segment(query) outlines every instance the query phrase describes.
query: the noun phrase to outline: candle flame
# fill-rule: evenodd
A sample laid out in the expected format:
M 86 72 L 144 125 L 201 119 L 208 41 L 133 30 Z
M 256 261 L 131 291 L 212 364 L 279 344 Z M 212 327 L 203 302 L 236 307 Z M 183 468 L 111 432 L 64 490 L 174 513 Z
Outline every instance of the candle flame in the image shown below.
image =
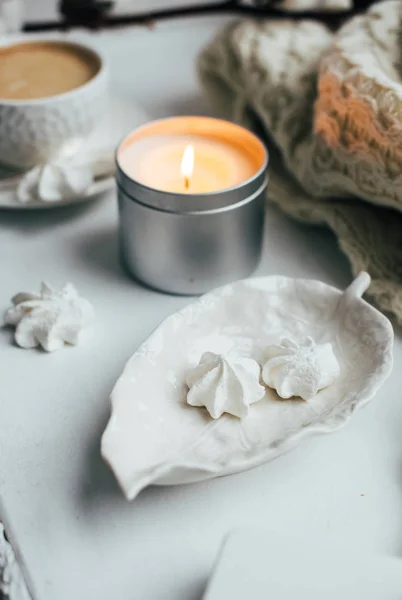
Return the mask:
M 190 180 L 193 173 L 194 165 L 194 149 L 193 145 L 187 145 L 184 151 L 181 163 L 181 173 L 184 178 L 185 188 L 188 189 L 190 184 Z

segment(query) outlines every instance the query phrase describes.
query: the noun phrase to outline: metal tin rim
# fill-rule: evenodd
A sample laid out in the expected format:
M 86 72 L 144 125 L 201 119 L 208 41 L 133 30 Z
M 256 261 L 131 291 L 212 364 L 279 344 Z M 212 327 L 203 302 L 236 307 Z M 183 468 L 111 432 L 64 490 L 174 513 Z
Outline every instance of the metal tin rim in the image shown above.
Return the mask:
M 260 187 L 255 190 L 251 195 L 245 197 L 234 204 L 226 205 L 219 208 L 196 210 L 192 206 L 192 210 L 169 210 L 165 208 L 158 207 L 143 203 L 138 198 L 134 198 L 128 195 L 125 189 L 117 183 L 118 188 L 126 198 L 143 206 L 149 209 L 170 214 L 191 215 L 208 215 L 222 213 L 237 209 L 252 201 L 265 191 L 268 183 L 268 176 L 266 176 L 263 181 Z
M 266 175 L 269 159 L 268 151 L 264 143 L 255 133 L 243 128 L 261 144 L 264 154 L 263 163 L 259 170 L 250 178 L 235 186 L 214 192 L 199 194 L 173 193 L 148 187 L 127 175 L 120 166 L 118 158 L 118 153 L 122 144 L 127 137 L 127 134 L 118 145 L 115 153 L 116 173 L 116 179 L 119 186 L 130 199 L 150 207 L 167 212 L 178 213 L 202 213 L 214 211 L 221 209 L 235 208 L 236 205 L 252 196 L 266 184 Z M 226 121 L 204 116 L 200 118 L 218 121 Z M 155 123 L 166 121 L 172 117 L 155 120 Z M 134 131 L 146 128 L 149 124 L 145 124 Z M 241 126 L 233 123 L 233 125 Z

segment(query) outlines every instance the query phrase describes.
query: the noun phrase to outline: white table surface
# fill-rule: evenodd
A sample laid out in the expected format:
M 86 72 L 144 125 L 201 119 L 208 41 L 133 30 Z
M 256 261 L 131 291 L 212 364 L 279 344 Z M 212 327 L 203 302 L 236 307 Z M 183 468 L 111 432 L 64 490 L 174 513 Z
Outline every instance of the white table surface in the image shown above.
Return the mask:
M 365 551 L 356 552 L 351 548 L 337 548 L 335 544 L 329 545 L 323 540 L 319 543 L 306 537 L 298 538 L 260 528 L 238 528 L 227 537 L 218 559 L 204 600 L 317 600 L 400 600 L 402 585 L 402 562 L 400 558 L 379 556 Z
M 115 194 L 81 207 L 41 212 L 0 212 L 0 306 L 6 308 L 13 292 L 36 289 L 43 278 L 57 285 L 69 280 L 96 305 L 98 320 L 88 343 L 51 354 L 15 348 L 10 330 L 0 330 L 0 511 L 12 540 L 17 545 L 36 600 L 200 600 L 223 535 L 233 528 L 250 523 L 295 536 L 332 541 L 397 556 L 402 550 L 402 395 L 401 388 L 402 340 L 395 341 L 395 370 L 375 400 L 353 418 L 346 428 L 329 436 L 313 438 L 285 456 L 249 472 L 196 485 L 146 489 L 132 504 L 126 502 L 99 454 L 99 440 L 109 415 L 109 394 L 128 357 L 164 317 L 192 300 L 152 292 L 127 279 L 118 264 L 116 227 L 117 215 Z M 114 89 L 144 105 L 152 117 L 186 113 L 207 112 L 196 78 L 194 58 L 223 20 L 217 17 L 169 22 L 150 29 L 123 30 L 98 34 L 96 41 L 112 59 Z M 297 225 L 269 208 L 264 256 L 258 273 L 317 278 L 343 288 L 352 280 L 349 267 L 329 231 Z

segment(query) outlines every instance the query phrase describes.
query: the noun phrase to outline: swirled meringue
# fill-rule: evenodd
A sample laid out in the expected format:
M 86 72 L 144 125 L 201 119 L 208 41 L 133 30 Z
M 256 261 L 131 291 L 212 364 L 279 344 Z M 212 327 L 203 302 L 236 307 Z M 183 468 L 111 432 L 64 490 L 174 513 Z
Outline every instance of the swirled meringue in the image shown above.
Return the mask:
M 265 356 L 266 360 L 262 370 L 262 378 L 266 385 L 276 390 L 279 396 L 286 399 L 296 395 L 305 400 L 309 400 L 316 395 L 318 391 L 332 384 L 340 374 L 340 368 L 330 343 L 319 345 L 310 337 L 306 339 L 299 343 L 286 338 L 282 339 L 280 345 L 273 345 L 268 347 Z
M 206 352 L 201 358 L 199 365 L 188 374 L 186 382 L 190 389 L 187 395 L 187 403 L 192 406 L 199 407 L 206 407 L 211 417 L 216 420 L 224 413 L 228 413 L 239 418 L 247 417 L 250 405 L 262 399 L 265 393 L 265 388 L 259 383 L 260 367 L 256 361 L 250 358 L 234 357 Z
M 54 203 L 63 200 L 83 196 L 93 182 L 93 174 L 91 168 L 86 164 L 77 163 L 66 159 L 58 159 L 33 168 L 24 175 L 17 187 L 17 198 L 19 202 L 25 204 L 30 202 L 39 200 L 46 203 Z
M 36 166 L 24 174 L 17 186 L 16 192 L 17 200 L 23 204 L 38 201 L 51 204 L 74 198 L 78 198 L 85 195 L 96 178 L 110 177 L 114 172 L 114 157 L 113 152 L 100 151 L 92 153 L 90 159 L 80 153 L 72 157 L 58 157 L 46 163 Z
M 94 319 L 94 310 L 89 301 L 79 296 L 77 291 L 72 284 L 66 284 L 59 292 L 45 283 L 42 283 L 40 293 L 19 293 L 12 298 L 13 306 L 6 311 L 4 320 L 6 325 L 16 326 L 15 340 L 18 345 L 24 348 L 31 348 L 41 345 L 43 349 L 50 352 L 63 347 L 65 343 L 74 345 L 78 343 L 81 331 Z

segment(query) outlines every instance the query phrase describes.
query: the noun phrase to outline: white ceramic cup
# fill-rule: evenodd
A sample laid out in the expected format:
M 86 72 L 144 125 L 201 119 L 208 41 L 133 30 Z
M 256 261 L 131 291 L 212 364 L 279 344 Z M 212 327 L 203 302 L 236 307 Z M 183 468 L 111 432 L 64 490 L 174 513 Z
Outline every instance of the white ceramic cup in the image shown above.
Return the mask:
M 101 119 L 106 107 L 108 80 L 107 69 L 104 58 L 96 50 L 80 43 L 61 40 L 37 39 L 24 42 L 14 42 L 19 45 L 23 43 L 31 44 L 36 42 L 67 45 L 80 51 L 89 52 L 96 58 L 99 68 L 91 79 L 81 86 L 57 95 L 36 99 L 9 100 L 0 98 L 0 163 L 19 169 L 27 169 L 56 157 L 73 153 L 91 132 Z

